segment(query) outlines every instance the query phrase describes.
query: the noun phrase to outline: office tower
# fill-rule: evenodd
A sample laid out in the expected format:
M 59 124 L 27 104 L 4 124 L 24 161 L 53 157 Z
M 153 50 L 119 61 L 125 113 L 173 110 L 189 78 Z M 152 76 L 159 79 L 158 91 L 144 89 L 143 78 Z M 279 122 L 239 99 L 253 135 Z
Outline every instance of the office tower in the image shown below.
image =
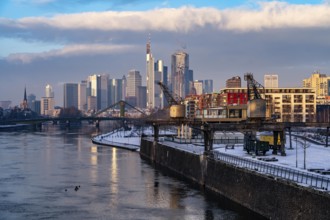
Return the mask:
M 330 76 L 325 75 L 327 74 L 322 74 L 318 71 L 316 71 L 310 77 L 303 80 L 303 87 L 308 88 L 314 88 L 316 93 L 317 98 L 319 98 L 327 96 L 329 93 L 330 95 L 328 88 L 330 87 L 329 84 Z
M 162 60 L 157 60 L 155 63 L 154 67 L 155 77 L 155 82 L 154 86 L 155 86 L 154 92 L 155 90 L 155 105 L 154 107 L 160 108 L 164 108 L 165 100 L 164 94 L 163 93 L 160 87 L 157 83 L 159 81 L 166 85 L 167 85 L 167 66 L 164 66 Z
M 264 75 L 264 87 L 267 88 L 278 88 L 278 75 L 271 74 L 273 75 Z
M 54 108 L 55 104 L 54 97 L 54 92 L 52 86 L 49 84 L 47 84 L 45 88 L 45 97 L 42 97 L 41 99 L 40 114 L 44 115 L 53 116 Z
M 87 109 L 87 82 L 88 81 L 85 80 L 81 81 L 78 85 L 78 110 L 82 111 L 86 111 Z
M 55 102 L 54 104 L 54 98 L 52 97 L 42 97 L 41 99 L 40 114 L 44 115 L 53 116 L 54 106 Z
M 136 106 L 143 109 L 144 108 L 148 107 L 146 106 L 147 102 L 146 96 L 147 94 L 147 90 L 146 86 L 138 86 L 138 91 L 137 102 Z
M 126 81 L 127 79 L 126 94 L 126 101 L 130 103 L 131 105 L 136 106 L 137 102 L 138 91 L 138 87 L 142 85 L 142 78 L 138 70 L 130 70 L 127 76 Z
M 35 112 L 39 114 L 41 114 L 41 101 L 37 100 L 32 100 L 30 109 Z
M 202 81 L 204 82 L 203 87 L 204 91 L 203 89 L 203 93 L 207 94 L 212 93 L 213 93 L 213 80 L 209 79 Z
M 241 88 L 241 78 L 238 76 L 236 76 L 231 78 L 227 80 L 226 81 L 226 88 Z
M 98 75 L 94 74 L 94 75 L 89 76 L 87 80 L 87 87 L 88 93 L 87 91 L 88 96 L 91 96 L 96 97 L 96 103 L 97 109 L 95 110 L 99 110 L 104 109 L 108 107 L 108 80 L 109 76 L 106 74 Z
M 36 99 L 36 95 L 32 94 L 29 94 L 27 97 L 27 102 L 30 109 L 34 111 L 32 107 L 34 105 L 32 104 Z
M 125 100 L 126 98 L 126 93 L 127 95 L 126 90 L 127 84 L 127 80 L 125 76 L 126 75 L 123 75 L 122 80 L 122 100 Z
M 156 90 L 155 81 L 155 76 L 154 59 L 151 52 L 151 49 L 150 38 L 146 46 L 146 85 L 147 103 L 147 107 L 150 109 L 155 108 L 155 88 Z
M 194 84 L 195 92 L 196 90 L 196 95 L 202 95 L 203 93 L 203 80 L 195 80 L 193 84 Z
M 122 92 L 123 80 L 121 79 L 109 79 L 108 88 L 108 105 L 110 106 L 122 100 Z
M 52 97 L 54 98 L 54 92 L 52 86 L 49 84 L 47 84 L 45 88 L 45 97 L 49 98 Z
M 64 100 L 63 107 L 65 108 L 69 108 L 74 107 L 78 109 L 78 84 L 76 83 L 65 83 L 63 86 L 63 102 Z
M 178 51 L 180 52 L 177 52 L 171 56 L 171 79 L 169 87 L 170 87 L 175 94 L 183 98 L 189 93 L 189 81 L 187 80 L 191 80 L 192 76 L 192 72 L 189 72 L 189 55 L 182 51 Z
M 96 96 L 87 96 L 87 109 L 88 111 L 92 111 L 96 112 L 97 110 L 97 100 Z

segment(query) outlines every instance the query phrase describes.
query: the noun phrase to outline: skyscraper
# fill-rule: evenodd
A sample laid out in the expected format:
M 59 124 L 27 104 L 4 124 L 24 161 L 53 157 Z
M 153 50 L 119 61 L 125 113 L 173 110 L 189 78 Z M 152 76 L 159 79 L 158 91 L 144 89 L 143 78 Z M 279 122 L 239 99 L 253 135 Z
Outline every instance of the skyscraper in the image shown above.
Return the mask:
M 109 76 L 106 74 L 98 75 L 94 74 L 94 75 L 89 76 L 87 80 L 87 94 L 90 96 L 96 97 L 96 102 L 97 110 L 103 109 L 107 107 L 108 107 L 108 80 Z
M 194 87 L 196 91 L 196 95 L 199 95 L 203 94 L 203 89 L 204 91 L 203 86 L 203 80 L 195 80 L 194 83 Z
M 42 97 L 41 99 L 40 114 L 46 115 L 53 116 L 54 107 L 55 105 L 54 96 L 54 92 L 52 86 L 49 84 L 47 84 L 45 88 L 45 97 Z
M 182 51 L 178 51 L 180 52 L 177 52 L 171 56 L 171 78 L 170 76 L 171 81 L 169 87 L 172 89 L 173 93 L 174 93 L 183 98 L 186 96 L 189 90 L 189 81 L 186 81 L 191 78 L 189 72 L 189 55 Z
M 155 81 L 154 85 L 155 89 L 154 88 L 155 94 L 155 107 L 163 108 L 165 103 L 165 99 L 162 91 L 160 87 L 157 83 L 159 81 L 166 85 L 167 85 L 167 66 L 164 66 L 163 61 L 161 60 L 157 60 L 155 63 L 154 67 L 155 77 Z
M 126 101 L 128 101 L 131 105 L 136 106 L 137 102 L 138 94 L 138 87 L 142 85 L 142 78 L 139 71 L 135 70 L 130 70 L 127 76 L 126 81 L 127 79 L 126 94 Z
M 213 93 L 213 80 L 209 79 L 205 80 L 204 79 L 203 88 L 204 89 L 203 92 L 204 93 L 208 94 Z
M 45 97 L 48 98 L 53 97 L 54 99 L 54 94 L 52 86 L 49 84 L 47 84 L 45 88 Z
M 81 81 L 78 85 L 78 110 L 82 111 L 86 111 L 87 109 L 87 82 L 88 81 L 85 80 Z
M 271 75 L 264 75 L 264 87 L 267 88 L 278 88 L 278 75 L 273 74 Z
M 149 39 L 146 46 L 146 84 L 147 102 L 147 108 L 154 108 L 155 106 L 155 88 L 155 74 L 154 63 L 154 59 L 151 52 L 151 48 L 150 37 Z
M 63 102 L 63 107 L 66 108 L 74 107 L 78 109 L 78 84 L 76 83 L 65 83 L 63 86 L 63 98 L 64 104 Z
M 27 100 L 29 108 L 31 108 L 31 110 L 33 110 L 32 107 L 33 100 L 34 102 L 36 99 L 36 95 L 32 94 L 30 94 L 27 96 Z
M 109 106 L 114 104 L 122 100 L 122 92 L 123 80 L 121 79 L 109 79 L 108 88 L 108 104 Z

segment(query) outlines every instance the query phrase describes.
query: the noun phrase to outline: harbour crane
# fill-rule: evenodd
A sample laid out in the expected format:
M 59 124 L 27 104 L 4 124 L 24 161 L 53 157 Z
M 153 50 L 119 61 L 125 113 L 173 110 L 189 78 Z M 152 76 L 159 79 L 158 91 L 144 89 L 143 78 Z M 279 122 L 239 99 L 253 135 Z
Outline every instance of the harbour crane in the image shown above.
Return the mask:
M 160 87 L 164 94 L 165 98 L 167 101 L 169 105 L 170 109 L 170 117 L 173 118 L 184 118 L 185 116 L 185 107 L 183 98 L 179 96 L 174 93 L 172 93 L 166 85 L 159 81 L 157 83 Z

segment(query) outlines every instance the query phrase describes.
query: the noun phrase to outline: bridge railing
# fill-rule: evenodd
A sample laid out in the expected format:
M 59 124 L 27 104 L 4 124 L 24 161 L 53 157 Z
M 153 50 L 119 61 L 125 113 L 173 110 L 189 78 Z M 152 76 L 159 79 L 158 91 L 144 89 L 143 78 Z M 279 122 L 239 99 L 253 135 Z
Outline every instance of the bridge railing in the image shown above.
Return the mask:
M 232 155 L 231 155 L 216 151 L 211 151 L 210 155 L 213 159 L 222 161 L 226 163 L 258 172 L 266 174 L 275 178 L 280 178 L 294 182 L 294 183 L 323 190 L 330 192 L 330 179 L 329 177 L 313 174 L 286 167 L 279 166 L 262 161 L 257 161 Z

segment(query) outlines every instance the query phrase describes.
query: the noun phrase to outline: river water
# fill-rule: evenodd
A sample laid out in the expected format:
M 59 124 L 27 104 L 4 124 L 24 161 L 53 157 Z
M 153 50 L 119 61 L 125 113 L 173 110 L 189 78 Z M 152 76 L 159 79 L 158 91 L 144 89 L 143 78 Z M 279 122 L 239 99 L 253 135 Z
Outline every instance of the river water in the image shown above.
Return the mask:
M 39 132 L 26 131 L 16 132 L 0 132 L 0 219 L 179 219 L 247 219 L 247 215 L 223 205 L 224 202 L 204 194 L 201 190 L 195 188 L 184 182 L 157 170 L 141 159 L 138 153 L 130 151 L 92 144 L 90 138 L 96 131 L 91 127 L 75 129 L 61 129 L 57 126 L 50 125 Z

